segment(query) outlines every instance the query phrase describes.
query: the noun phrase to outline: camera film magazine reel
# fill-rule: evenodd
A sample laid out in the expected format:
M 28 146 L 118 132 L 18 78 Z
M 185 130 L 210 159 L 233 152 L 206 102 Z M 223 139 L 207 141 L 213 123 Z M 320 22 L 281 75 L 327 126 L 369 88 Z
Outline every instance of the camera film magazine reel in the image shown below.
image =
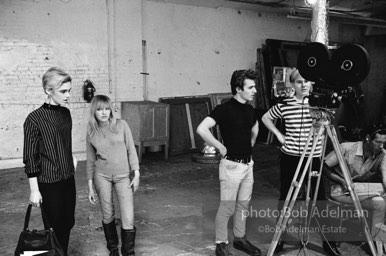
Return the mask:
M 326 82 L 330 87 L 334 87 L 337 89 L 345 89 L 349 86 L 353 86 L 358 84 L 364 80 L 368 74 L 370 69 L 370 61 L 369 56 L 365 48 L 356 44 L 348 44 L 340 46 L 332 55 L 330 59 L 330 53 L 328 49 L 323 43 L 313 42 L 306 45 L 299 53 L 297 64 L 300 73 L 305 79 L 316 82 Z
M 306 45 L 300 52 L 298 56 L 297 65 L 299 72 L 305 79 L 313 82 L 317 82 L 327 77 L 330 59 L 328 47 L 321 43 L 314 42 Z
M 347 44 L 341 46 L 332 56 L 330 62 L 331 75 L 335 80 L 336 86 L 341 89 L 345 89 L 349 86 L 356 85 L 363 81 L 369 73 L 370 67 L 370 61 L 369 56 L 366 50 L 362 46 L 355 44 Z

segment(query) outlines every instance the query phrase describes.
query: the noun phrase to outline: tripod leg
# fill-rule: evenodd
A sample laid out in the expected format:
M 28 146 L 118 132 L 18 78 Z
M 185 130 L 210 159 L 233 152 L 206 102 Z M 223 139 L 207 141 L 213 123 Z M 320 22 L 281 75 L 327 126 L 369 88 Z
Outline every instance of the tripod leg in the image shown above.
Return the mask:
M 280 216 L 277 222 L 274 235 L 271 243 L 270 250 L 267 255 L 272 255 L 276 247 L 282 233 L 285 230 L 289 215 L 290 215 L 291 211 L 288 206 L 290 201 L 295 200 L 298 193 L 296 190 L 300 189 L 299 184 L 297 180 L 301 166 L 304 160 L 305 154 L 306 151 L 304 150 L 302 154 L 296 170 L 293 178 L 291 184 L 291 186 L 288 192 L 283 206 L 282 207 L 281 211 Z M 311 132 L 307 140 L 305 150 L 308 146 L 309 145 L 311 138 Z M 295 191 L 296 196 L 293 193 L 295 187 Z
M 282 233 L 286 226 L 294 205 L 299 192 L 312 159 L 313 158 L 309 156 L 300 178 L 298 182 L 297 179 L 304 159 L 307 153 L 307 150 L 313 134 L 314 130 L 314 126 L 312 126 L 304 149 L 302 154 L 298 165 L 289 191 L 287 195 L 285 203 L 281 212 L 281 214 L 276 226 L 275 233 L 270 246 L 269 250 L 267 254 L 268 256 L 272 256 L 275 249 Z M 311 150 L 309 155 L 312 156 L 314 152 L 317 145 L 317 142 L 325 129 L 320 129 L 316 137 L 316 140 L 314 139 Z M 295 186 L 297 188 L 293 191 Z
M 300 234 L 302 247 L 304 247 L 308 244 L 309 238 L 307 228 L 309 220 L 309 212 L 310 214 L 309 208 L 311 191 L 311 187 L 312 169 L 312 158 L 311 161 L 310 165 L 308 169 L 308 178 L 306 188 L 305 207 L 307 214 L 305 217 L 304 224 L 304 228 L 300 229 Z
M 320 183 L 322 175 L 323 163 L 325 152 L 327 141 L 327 136 L 325 136 L 324 139 L 322 151 L 321 155 L 322 157 L 320 164 L 318 173 L 313 172 L 312 163 L 311 161 L 308 183 L 307 184 L 307 190 L 306 205 L 307 213 L 305 223 L 305 235 L 303 235 L 303 241 L 307 241 L 303 244 L 308 244 L 309 240 L 309 228 L 311 224 L 311 220 L 315 209 L 319 191 Z M 309 208 L 309 203 L 311 199 L 310 194 L 310 193 L 312 186 L 312 177 L 317 177 L 316 185 L 313 192 L 313 197 L 311 203 L 311 208 Z M 325 134 L 325 130 L 323 127 L 323 134 Z M 315 141 L 319 141 L 318 140 L 314 138 Z
M 285 230 L 288 219 L 291 213 L 291 211 L 290 207 L 288 207 L 290 201 L 296 200 L 297 195 L 299 190 L 300 190 L 301 185 L 301 183 L 299 187 L 299 184 L 297 180 L 299 173 L 301 167 L 304 160 L 306 150 L 311 140 L 311 133 L 310 133 L 306 143 L 306 145 L 305 149 L 302 154 L 293 178 L 291 184 L 291 186 L 288 192 L 283 206 L 282 207 L 281 211 L 280 216 L 277 222 L 274 235 L 268 252 L 267 254 L 268 256 L 272 256 L 279 240 L 282 233 Z M 294 187 L 296 187 L 294 194 L 293 195 Z
M 311 158 L 310 164 L 308 168 L 308 178 L 306 188 L 305 207 L 307 214 L 305 217 L 304 224 L 304 228 L 300 229 L 300 234 L 302 247 L 306 248 L 307 245 L 309 241 L 309 234 L 308 229 L 311 218 L 310 217 L 310 212 L 312 215 L 312 209 L 309 208 L 311 198 L 312 178 L 313 175 L 312 170 L 312 165 L 313 161 L 312 156 L 308 156 Z M 314 136 L 314 140 L 315 142 L 315 138 Z
M 336 132 L 333 126 L 329 125 L 330 126 L 326 126 L 328 135 L 332 141 L 334 149 L 338 159 L 339 165 L 342 171 L 345 181 L 346 185 L 348 189 L 358 215 L 364 224 L 364 231 L 370 248 L 373 256 L 377 255 L 371 234 L 368 224 L 364 215 L 364 212 L 361 205 L 358 197 L 353 188 L 353 185 L 350 173 L 347 166 L 340 149 L 339 142 L 338 143 Z

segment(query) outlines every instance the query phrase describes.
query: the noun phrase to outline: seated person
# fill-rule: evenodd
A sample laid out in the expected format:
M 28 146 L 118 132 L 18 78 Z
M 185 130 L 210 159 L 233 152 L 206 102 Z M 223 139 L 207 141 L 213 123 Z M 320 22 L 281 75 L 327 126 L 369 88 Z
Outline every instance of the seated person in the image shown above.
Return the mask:
M 346 142 L 340 144 L 343 157 L 345 160 L 353 182 L 372 183 L 378 183 L 383 184 L 383 189 L 386 188 L 386 156 L 384 146 L 386 142 L 386 128 L 373 127 L 367 130 L 364 141 L 352 142 Z M 331 196 L 335 201 L 354 204 L 347 189 L 347 187 L 335 151 L 331 151 L 325 158 L 323 174 L 330 180 L 332 192 Z M 384 220 L 386 207 L 386 195 L 383 191 L 370 191 L 363 193 L 357 194 L 362 207 L 372 211 L 371 222 L 373 236 L 375 236 L 379 230 L 379 224 L 384 224 Z M 337 189 L 344 193 L 333 193 Z

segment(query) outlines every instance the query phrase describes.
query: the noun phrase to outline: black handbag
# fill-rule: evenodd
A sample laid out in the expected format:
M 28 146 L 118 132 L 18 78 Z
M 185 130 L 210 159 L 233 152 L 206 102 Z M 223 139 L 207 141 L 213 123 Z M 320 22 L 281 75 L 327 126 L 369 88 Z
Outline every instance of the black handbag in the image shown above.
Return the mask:
M 24 228 L 19 237 L 18 243 L 14 255 L 17 256 L 23 255 L 25 251 L 46 251 L 37 255 L 54 256 L 66 256 L 57 238 L 53 229 L 49 224 L 48 220 L 44 214 L 43 205 L 41 205 L 41 211 L 43 222 L 49 229 L 38 230 L 34 229 L 35 230 L 30 231 L 28 227 L 32 208 L 32 204 L 29 204 L 25 217 Z

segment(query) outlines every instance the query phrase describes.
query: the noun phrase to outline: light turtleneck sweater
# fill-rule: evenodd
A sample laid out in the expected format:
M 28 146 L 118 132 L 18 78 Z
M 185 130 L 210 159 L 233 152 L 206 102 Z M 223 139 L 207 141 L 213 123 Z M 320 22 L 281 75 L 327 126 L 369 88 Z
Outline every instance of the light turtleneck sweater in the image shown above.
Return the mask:
M 139 170 L 139 163 L 131 131 L 126 121 L 119 119 L 117 121 L 117 133 L 111 132 L 109 125 L 99 126 L 99 132 L 91 136 L 87 132 L 86 141 L 87 163 L 87 179 L 93 179 L 94 173 L 98 172 L 103 174 L 112 175 L 128 173 L 132 170 Z

